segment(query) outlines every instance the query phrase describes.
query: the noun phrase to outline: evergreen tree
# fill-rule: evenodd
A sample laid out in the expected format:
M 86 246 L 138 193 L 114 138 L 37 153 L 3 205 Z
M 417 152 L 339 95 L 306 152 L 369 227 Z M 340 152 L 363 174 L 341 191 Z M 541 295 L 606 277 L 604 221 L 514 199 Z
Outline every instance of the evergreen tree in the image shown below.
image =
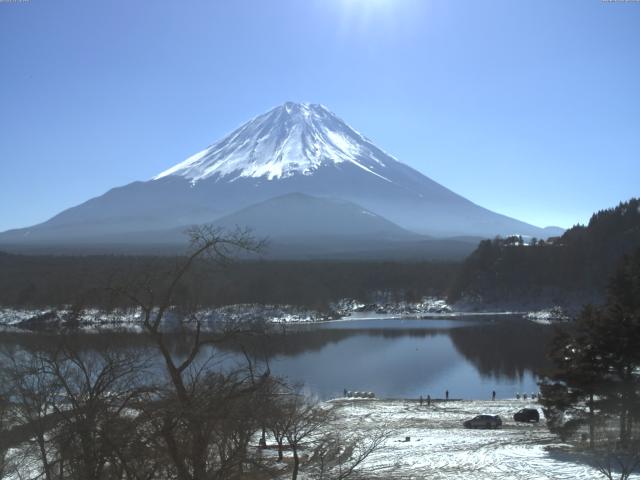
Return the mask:
M 640 249 L 631 257 L 626 257 L 624 262 L 611 281 L 607 305 L 600 308 L 587 306 L 571 326 L 558 332 L 551 345 L 550 354 L 556 368 L 549 373 L 541 385 L 543 405 L 548 409 L 550 419 L 556 417 L 558 413 L 573 408 L 578 411 L 585 405 L 588 413 L 581 421 L 589 424 L 590 446 L 594 446 L 594 430 L 598 418 L 606 419 L 614 416 L 619 419 L 619 440 L 621 445 L 627 445 L 633 441 L 634 426 L 640 420 Z M 560 428 L 552 423 L 551 428 Z

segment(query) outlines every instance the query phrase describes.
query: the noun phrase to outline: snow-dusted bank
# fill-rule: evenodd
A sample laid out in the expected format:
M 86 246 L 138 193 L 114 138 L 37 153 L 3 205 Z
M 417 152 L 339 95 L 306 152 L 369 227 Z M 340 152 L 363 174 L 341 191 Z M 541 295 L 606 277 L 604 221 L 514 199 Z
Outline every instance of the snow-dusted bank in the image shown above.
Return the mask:
M 534 403 L 516 399 L 489 401 L 438 401 L 421 407 L 418 401 L 349 399 L 336 399 L 327 402 L 339 415 L 341 427 L 347 432 L 352 430 L 373 431 L 385 424 L 392 433 L 382 447 L 369 457 L 360 469 L 367 478 L 386 479 L 465 479 L 488 480 L 516 479 L 559 480 L 604 478 L 585 457 L 573 452 L 571 448 L 546 429 L 544 418 L 537 424 L 515 423 L 512 414 L 524 407 L 539 407 Z M 463 428 L 462 422 L 481 413 L 498 414 L 502 419 L 503 427 L 493 430 L 471 430 Z M 636 480 L 640 475 L 631 476 Z
M 559 321 L 566 321 L 570 319 L 570 316 L 560 307 L 556 307 L 530 312 L 525 315 L 527 319 L 537 323 L 544 324 L 550 324 Z
M 238 304 L 200 310 L 197 315 L 204 326 L 213 326 L 222 322 L 247 322 L 258 320 L 273 324 L 307 324 L 331 321 L 344 321 L 378 319 L 404 319 L 447 318 L 494 315 L 522 315 L 528 320 L 538 323 L 549 324 L 556 321 L 565 321 L 569 317 L 558 307 L 532 312 L 520 311 L 474 311 L 458 310 L 441 299 L 434 297 L 424 297 L 420 301 L 414 302 L 401 301 L 397 302 L 387 301 L 365 304 L 353 299 L 344 299 L 331 305 L 327 312 L 287 305 Z M 27 330 L 52 330 L 60 328 L 72 328 L 87 331 L 114 330 L 141 331 L 141 312 L 137 310 L 115 310 L 107 312 L 96 309 L 75 310 L 70 308 L 57 308 L 27 309 L 0 308 L 0 327 Z M 172 312 L 168 312 L 165 322 L 168 327 L 178 325 L 178 317 Z
M 86 331 L 117 330 L 122 331 L 142 331 L 142 313 L 139 309 L 104 311 L 93 309 L 78 311 L 68 308 L 59 309 L 39 309 L 35 310 L 19 309 L 0 309 L 0 326 L 25 330 L 50 330 L 70 328 Z M 334 317 L 311 310 L 285 305 L 240 304 L 201 310 L 195 314 L 205 329 L 224 323 L 235 322 L 240 323 L 260 320 L 268 323 L 289 324 L 312 323 L 330 319 Z M 179 326 L 179 314 L 175 311 L 170 311 L 165 314 L 164 324 L 167 329 Z M 183 324 L 187 328 L 193 323 Z

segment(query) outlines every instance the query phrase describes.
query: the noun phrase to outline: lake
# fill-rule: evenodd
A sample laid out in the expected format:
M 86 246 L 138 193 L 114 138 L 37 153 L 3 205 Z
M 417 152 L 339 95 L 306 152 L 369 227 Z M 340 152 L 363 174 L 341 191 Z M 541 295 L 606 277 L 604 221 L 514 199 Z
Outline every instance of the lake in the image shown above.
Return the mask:
M 294 383 L 303 383 L 307 391 L 324 399 L 343 395 L 343 389 L 374 392 L 378 397 L 413 398 L 430 395 L 434 398 L 443 398 L 448 388 L 451 398 L 489 399 L 494 389 L 498 398 L 513 398 L 517 392 L 537 392 L 536 372 L 548 366 L 545 356 L 545 347 L 551 331 L 550 327 L 529 322 L 518 316 L 474 316 L 451 319 L 369 319 L 328 322 L 297 328 L 283 336 L 263 340 L 253 345 L 253 352 L 268 359 L 272 374 L 285 377 Z
M 413 319 L 382 318 L 362 319 L 287 326 L 284 333 L 237 338 L 232 342 L 202 352 L 203 360 L 212 352 L 218 355 L 221 368 L 245 362 L 244 352 L 270 368 L 272 374 L 287 378 L 290 383 L 301 384 L 307 393 L 325 399 L 343 395 L 343 390 L 369 391 L 386 398 L 416 398 L 429 395 L 433 398 L 443 398 L 445 390 L 449 390 L 450 398 L 489 399 L 494 389 L 498 398 L 513 398 L 517 392 L 537 392 L 536 373 L 548 366 L 545 350 L 552 328 L 525 320 L 521 316 L 484 315 L 452 318 Z M 156 371 L 164 372 L 162 362 L 149 338 L 144 334 L 108 332 L 104 333 L 66 333 L 65 336 L 76 335 L 84 349 L 127 348 L 147 350 L 158 363 Z M 0 347 L 33 350 L 54 343 L 58 333 L 5 333 L 0 334 Z M 189 336 L 176 335 L 167 337 L 175 356 L 185 356 L 189 351 Z

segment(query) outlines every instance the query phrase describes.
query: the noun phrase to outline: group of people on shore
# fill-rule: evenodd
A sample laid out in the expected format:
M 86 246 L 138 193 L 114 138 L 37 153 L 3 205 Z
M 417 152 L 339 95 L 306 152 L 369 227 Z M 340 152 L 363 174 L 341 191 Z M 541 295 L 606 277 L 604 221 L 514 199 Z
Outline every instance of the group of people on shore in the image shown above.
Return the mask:
M 520 399 L 526 400 L 530 397 L 533 401 L 540 395 L 532 392 L 529 396 L 526 392 L 521 394 L 517 392 L 515 394 L 515 398 L 519 400 Z M 430 395 L 427 395 L 425 399 L 421 394 L 419 400 L 420 406 L 422 406 L 426 403 L 427 406 L 431 406 L 432 399 Z M 344 389 L 344 396 L 349 397 L 354 396 L 351 391 Z M 491 394 L 491 400 L 494 401 L 496 400 L 496 392 L 494 389 Z M 445 401 L 449 401 L 449 390 L 447 389 L 444 396 Z M 369 398 L 374 398 L 374 394 L 368 393 Z M 354 395 L 359 396 L 361 395 Z
M 430 406 L 431 404 L 431 396 L 427 394 L 426 401 L 427 406 Z M 419 399 L 421 407 L 425 402 L 425 400 L 423 396 L 421 394 Z M 448 401 L 449 399 L 449 392 L 447 389 L 445 392 L 445 401 Z
M 431 396 L 427 394 L 426 401 L 427 406 L 431 406 Z M 421 406 L 425 403 L 425 399 L 421 394 L 419 398 L 420 406 Z M 449 390 L 445 390 L 445 401 L 449 401 Z M 492 392 L 492 400 L 496 401 L 496 392 L 494 389 Z M 532 398 L 535 398 L 534 394 L 532 394 Z M 524 398 L 526 399 L 526 393 Z
M 527 400 L 528 398 L 528 394 L 526 393 L 521 394 L 516 392 L 516 394 L 515 395 L 518 400 L 522 397 L 523 400 Z M 531 393 L 530 396 L 531 399 L 534 400 L 539 396 L 539 394 L 533 393 Z

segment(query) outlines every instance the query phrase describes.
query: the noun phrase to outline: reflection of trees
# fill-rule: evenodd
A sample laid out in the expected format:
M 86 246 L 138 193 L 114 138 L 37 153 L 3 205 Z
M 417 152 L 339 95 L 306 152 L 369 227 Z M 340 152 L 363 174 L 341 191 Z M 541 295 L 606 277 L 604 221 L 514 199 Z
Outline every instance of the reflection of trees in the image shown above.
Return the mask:
M 551 332 L 551 328 L 523 320 L 521 321 L 509 321 L 493 323 L 476 327 L 464 327 L 451 330 L 449 334 L 457 351 L 474 364 L 482 376 L 506 377 L 510 379 L 522 378 L 526 371 L 536 372 L 549 366 L 545 353 Z
M 6 349 L 20 349 L 31 353 L 47 351 L 63 336 L 72 344 L 82 351 L 96 350 L 101 351 L 108 348 L 123 349 L 132 349 L 145 348 L 152 345 L 150 337 L 144 334 L 120 331 L 106 331 L 98 333 L 74 332 L 70 331 L 56 332 L 14 332 L 6 331 L 0 333 L 0 346 Z
M 330 344 L 338 343 L 354 336 L 367 336 L 393 339 L 405 337 L 415 337 L 422 338 L 448 333 L 450 329 L 370 329 L 366 328 L 360 329 L 328 329 L 312 327 L 310 328 L 299 328 L 276 335 L 261 337 L 239 337 L 234 342 L 223 345 L 217 345 L 220 349 L 239 352 L 243 350 L 255 357 L 294 356 L 307 352 L 319 351 Z
M 521 378 L 526 371 L 537 371 L 549 367 L 544 352 L 552 329 L 548 327 L 518 319 L 493 322 L 479 322 L 473 325 L 450 328 L 413 329 L 375 328 L 332 329 L 315 326 L 287 328 L 284 332 L 257 336 L 236 337 L 232 343 L 216 344 L 217 349 L 233 354 L 248 354 L 256 358 L 269 358 L 277 356 L 295 356 L 307 352 L 319 351 L 331 344 L 339 343 L 355 336 L 368 336 L 389 339 L 396 339 L 405 337 L 426 338 L 438 335 L 448 335 L 457 351 L 474 365 L 483 376 L 505 377 L 510 379 Z M 96 335 L 83 333 L 73 334 L 84 348 L 99 350 L 107 346 L 125 349 L 150 348 L 152 344 L 148 335 L 128 332 L 104 332 Z M 37 351 L 51 344 L 56 334 L 46 333 L 6 333 L 0 333 L 0 344 L 24 349 L 30 351 Z M 167 339 L 170 348 L 176 355 L 188 355 L 190 341 L 188 333 L 178 333 Z

